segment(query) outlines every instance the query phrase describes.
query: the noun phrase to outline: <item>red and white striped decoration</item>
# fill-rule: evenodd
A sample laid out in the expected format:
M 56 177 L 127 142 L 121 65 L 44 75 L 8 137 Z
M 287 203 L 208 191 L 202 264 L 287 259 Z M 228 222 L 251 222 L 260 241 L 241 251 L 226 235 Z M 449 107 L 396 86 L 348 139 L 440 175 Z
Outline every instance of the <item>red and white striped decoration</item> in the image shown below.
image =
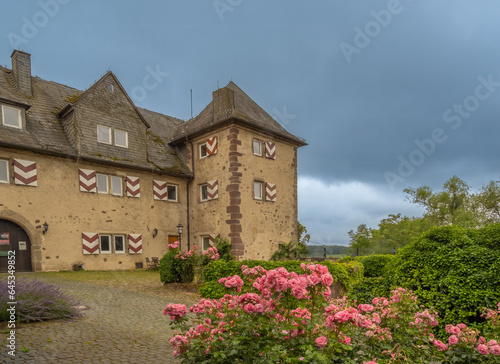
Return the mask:
M 37 171 L 36 162 L 23 160 L 19 159 L 13 159 L 14 180 L 15 184 L 29 186 L 37 186 Z
M 141 254 L 142 252 L 142 235 L 140 234 L 129 234 L 128 237 L 129 250 L 129 254 Z
M 83 253 L 84 255 L 95 254 L 99 254 L 99 234 L 97 233 L 83 233 L 82 231 L 82 237 Z
M 215 244 L 215 240 L 216 238 L 220 238 L 220 234 L 209 234 L 209 239 L 210 245 L 214 246 Z
M 79 181 L 80 191 L 84 192 L 95 193 L 97 192 L 96 176 L 96 172 L 94 170 L 80 169 L 79 170 Z
M 276 200 L 276 184 L 266 183 L 266 200 L 268 201 L 275 202 Z
M 206 140 L 206 145 L 207 155 L 209 156 L 213 155 L 217 153 L 218 146 L 217 139 L 217 135 Z
M 272 159 L 276 159 L 276 148 L 275 143 L 268 141 L 266 141 L 265 144 L 265 150 L 266 158 Z
M 212 181 L 208 181 L 207 184 L 207 194 L 208 200 L 218 199 L 219 195 L 219 189 L 218 180 L 214 180 Z
M 168 195 L 167 182 L 153 180 L 153 189 L 154 199 L 157 200 L 161 200 L 165 201 L 168 199 Z
M 140 196 L 140 181 L 139 177 L 126 176 L 126 189 L 127 197 L 134 197 L 139 198 Z

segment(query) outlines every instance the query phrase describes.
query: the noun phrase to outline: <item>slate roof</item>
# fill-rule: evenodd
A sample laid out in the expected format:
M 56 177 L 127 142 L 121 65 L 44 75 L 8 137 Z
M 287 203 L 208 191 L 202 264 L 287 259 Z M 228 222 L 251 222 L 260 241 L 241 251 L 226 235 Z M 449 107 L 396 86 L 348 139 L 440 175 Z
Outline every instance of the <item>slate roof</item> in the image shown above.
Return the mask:
M 26 109 L 26 129 L 22 130 L 7 127 L 0 125 L 0 145 L 17 148 L 32 150 L 44 153 L 56 154 L 78 158 L 78 152 L 65 131 L 61 119 L 56 115 L 65 108 L 69 108 L 94 87 L 99 81 L 84 92 L 71 87 L 32 76 L 32 84 L 33 96 L 27 96 L 17 92 L 12 81 L 12 71 L 7 68 L 0 66 L 0 103 L 13 103 Z M 167 141 L 177 127 L 183 121 L 168 116 L 137 108 L 132 104 L 145 124 L 149 127 L 147 145 L 150 163 L 130 162 L 132 161 L 110 162 L 112 164 L 135 168 L 146 169 L 156 172 L 177 175 L 181 177 L 191 177 L 192 173 L 181 159 L 176 147 L 168 145 Z M 101 163 L 106 163 L 103 158 L 86 156 L 86 159 Z
M 174 143 L 178 142 L 188 137 L 191 137 L 213 129 L 218 126 L 227 122 L 233 120 L 248 126 L 256 130 L 265 132 L 285 139 L 299 146 L 304 146 L 308 144 L 305 141 L 293 135 L 287 131 L 274 119 L 232 81 L 226 87 L 234 92 L 234 104 L 232 108 L 227 110 L 225 118 L 218 120 L 214 117 L 214 100 L 196 117 L 180 125 L 170 142 Z

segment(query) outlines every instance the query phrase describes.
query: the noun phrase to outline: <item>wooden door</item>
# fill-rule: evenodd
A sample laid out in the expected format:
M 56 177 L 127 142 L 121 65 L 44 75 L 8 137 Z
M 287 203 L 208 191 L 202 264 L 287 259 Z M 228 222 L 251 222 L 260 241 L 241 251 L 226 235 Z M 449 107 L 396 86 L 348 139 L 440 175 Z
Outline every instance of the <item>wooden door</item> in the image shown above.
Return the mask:
M 18 225 L 10 221 L 0 219 L 0 272 L 3 273 L 7 272 L 8 268 L 7 259 L 8 261 L 7 252 L 10 251 L 15 251 L 15 272 L 32 272 L 31 255 L 31 243 L 29 238 L 25 231 Z
M 169 235 L 168 238 L 168 244 L 170 244 L 176 241 L 178 241 L 179 237 L 176 235 Z

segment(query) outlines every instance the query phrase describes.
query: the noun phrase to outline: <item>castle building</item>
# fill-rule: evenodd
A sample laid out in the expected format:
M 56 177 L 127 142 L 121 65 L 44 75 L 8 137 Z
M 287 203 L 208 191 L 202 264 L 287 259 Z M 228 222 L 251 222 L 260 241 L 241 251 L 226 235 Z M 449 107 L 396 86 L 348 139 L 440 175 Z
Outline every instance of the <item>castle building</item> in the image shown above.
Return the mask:
M 136 107 L 114 74 L 110 71 L 85 91 L 31 76 L 31 55 L 16 49 L 12 54 L 12 69 L 0 67 L 0 271 L 7 272 L 9 251 L 15 251 L 16 271 L 47 271 L 70 270 L 80 266 L 88 270 L 132 269 L 145 263 L 145 258 L 161 257 L 166 253 L 168 243 L 180 239 L 183 251 L 197 246 L 202 251 L 211 246 L 218 235 L 232 242 L 232 253 L 238 259 L 268 259 L 281 243 L 295 240 L 297 232 L 297 149 L 307 143 L 289 133 L 233 82 L 213 92 L 213 100 L 199 115 L 187 121 Z

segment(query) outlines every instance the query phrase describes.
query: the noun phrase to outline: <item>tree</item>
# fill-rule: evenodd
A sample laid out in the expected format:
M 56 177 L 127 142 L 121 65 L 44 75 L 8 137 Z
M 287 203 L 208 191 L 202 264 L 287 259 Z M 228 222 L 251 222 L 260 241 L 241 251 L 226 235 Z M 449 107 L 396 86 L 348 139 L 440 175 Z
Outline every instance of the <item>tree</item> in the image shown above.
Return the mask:
M 310 234 L 307 233 L 307 228 L 298 221 L 297 222 L 297 226 L 298 248 L 298 253 L 300 256 L 304 256 L 308 254 L 307 242 L 308 244 L 310 240 Z
M 361 250 L 366 253 L 371 252 L 372 248 L 373 248 L 372 243 L 372 229 L 367 228 L 366 224 L 362 224 L 358 226 L 358 227 L 355 233 L 352 229 L 347 233 L 350 237 L 350 241 L 349 245 L 352 251 L 354 251 L 359 248 Z
M 430 219 L 433 224 L 438 226 L 451 225 L 456 225 L 464 227 L 477 227 L 479 219 L 473 208 L 474 205 L 470 191 L 470 186 L 465 182 L 456 176 L 453 177 L 446 181 L 441 192 L 434 192 L 429 186 L 423 186 L 416 189 L 412 188 L 407 188 L 403 191 L 407 194 L 407 199 L 411 202 L 425 207 L 426 211 L 424 216 Z

